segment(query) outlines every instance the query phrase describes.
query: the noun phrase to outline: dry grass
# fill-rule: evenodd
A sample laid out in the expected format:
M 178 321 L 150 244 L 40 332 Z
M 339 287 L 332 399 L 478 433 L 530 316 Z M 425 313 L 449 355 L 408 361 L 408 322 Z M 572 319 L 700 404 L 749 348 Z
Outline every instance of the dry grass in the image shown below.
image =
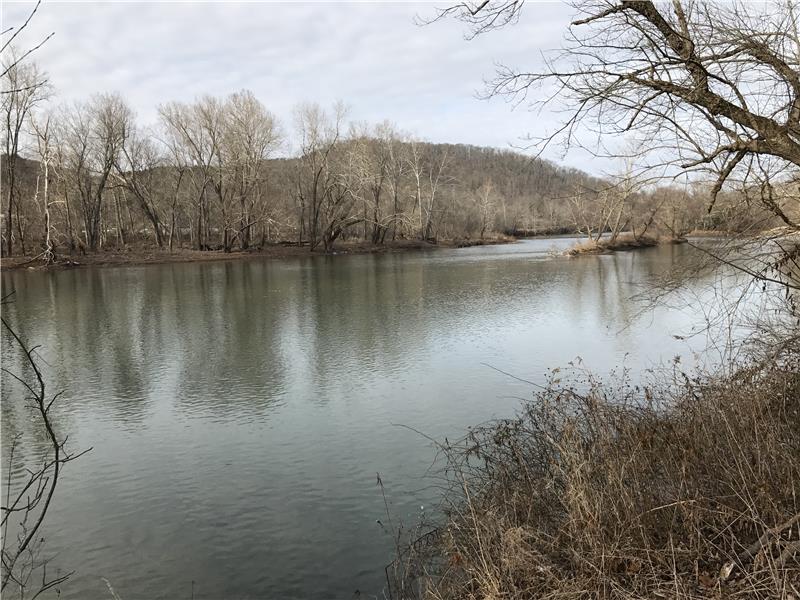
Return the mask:
M 516 237 L 500 233 L 483 236 L 485 237 L 476 239 L 468 238 L 457 239 L 449 241 L 445 241 L 443 245 L 453 245 L 459 248 L 487 245 L 491 245 L 513 243 L 517 241 Z
M 780 359 L 741 370 L 727 378 L 690 378 L 676 371 L 675 378 L 657 388 L 633 386 L 624 378 L 611 388 L 574 372 L 568 385 L 556 379 L 535 397 L 517 418 L 474 429 L 463 441 L 441 447 L 446 460 L 444 521 L 424 548 L 411 544 L 394 571 L 401 578 L 393 588 L 394 598 L 419 596 L 432 599 L 571 598 L 800 598 L 800 353 L 787 351 Z
M 592 239 L 588 239 L 583 241 L 578 242 L 567 250 L 564 252 L 569 256 L 575 256 L 587 254 L 598 254 L 606 251 L 598 242 Z
M 575 256 L 587 254 L 596 254 L 637 249 L 655 246 L 659 244 L 674 241 L 671 239 L 661 238 L 648 235 L 638 236 L 626 232 L 621 234 L 613 241 L 607 238 L 602 238 L 599 240 L 588 239 L 577 243 L 566 251 L 567 256 Z

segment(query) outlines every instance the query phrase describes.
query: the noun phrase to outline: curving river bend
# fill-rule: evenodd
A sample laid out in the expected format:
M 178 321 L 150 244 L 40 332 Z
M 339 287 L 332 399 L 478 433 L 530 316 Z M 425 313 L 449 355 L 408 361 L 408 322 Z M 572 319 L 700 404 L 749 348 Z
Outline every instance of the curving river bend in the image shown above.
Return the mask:
M 658 279 L 692 250 L 685 246 L 666 246 L 635 252 L 567 259 L 550 255 L 574 242 L 569 239 L 538 239 L 511 245 L 412 253 L 79 269 L 55 272 L 6 272 L 2 277 L 4 293 L 16 289 L 16 302 L 4 309 L 7 316 L 39 350 L 52 390 L 66 389 L 54 419 L 76 449 L 93 446 L 94 450 L 67 468 L 45 528 L 46 553 L 54 557 L 50 569 L 78 570 L 61 591 L 64 599 L 109 598 L 105 577 L 123 599 L 320 598 L 382 597 L 383 568 L 392 558 L 392 539 L 376 521 L 386 517 L 376 472 L 381 474 L 394 516 L 413 523 L 436 497 L 423 478 L 434 454 L 431 444 L 402 424 L 437 438 L 462 434 L 469 425 L 513 414 L 531 387 L 486 365 L 535 381 L 544 381 L 548 369 L 581 357 L 585 366 L 601 374 L 624 362 L 635 371 L 681 355 L 685 366 L 693 361 L 691 344 L 672 335 L 689 331 L 699 317 L 691 306 L 647 311 L 632 296 Z M 30 435 L 30 418 L 18 388 L 4 377 L 2 393 L 3 445 L 18 431 Z M 21 360 L 4 337 L 3 365 L 18 372 Z M 701 295 L 708 282 L 693 283 Z

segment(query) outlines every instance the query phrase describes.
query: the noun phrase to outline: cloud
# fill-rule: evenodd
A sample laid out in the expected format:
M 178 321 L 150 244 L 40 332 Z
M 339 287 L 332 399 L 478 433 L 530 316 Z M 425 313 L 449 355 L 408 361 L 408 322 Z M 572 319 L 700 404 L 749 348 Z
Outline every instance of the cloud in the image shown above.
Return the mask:
M 353 120 L 393 121 L 401 128 L 432 141 L 466 143 L 502 147 L 517 143 L 527 132 L 539 136 L 557 124 L 557 114 L 534 115 L 500 100 L 485 101 L 476 98 L 485 77 L 491 76 L 497 62 L 534 70 L 541 62 L 541 51 L 559 47 L 572 10 L 560 3 L 530 3 L 518 24 L 466 42 L 464 25 L 450 19 L 422 27 L 415 24 L 415 15 L 432 16 L 435 8 L 433 4 L 395 3 L 111 2 L 48 2 L 43 3 L 20 44 L 31 46 L 52 30 L 56 34 L 34 57 L 49 74 L 60 100 L 73 101 L 97 92 L 120 91 L 144 123 L 155 123 L 158 104 L 173 100 L 189 101 L 202 94 L 224 95 L 240 89 L 250 89 L 290 128 L 293 107 L 304 100 L 329 104 L 339 98 L 349 104 Z M 0 7 L 3 28 L 22 22 L 33 4 L 4 1 Z

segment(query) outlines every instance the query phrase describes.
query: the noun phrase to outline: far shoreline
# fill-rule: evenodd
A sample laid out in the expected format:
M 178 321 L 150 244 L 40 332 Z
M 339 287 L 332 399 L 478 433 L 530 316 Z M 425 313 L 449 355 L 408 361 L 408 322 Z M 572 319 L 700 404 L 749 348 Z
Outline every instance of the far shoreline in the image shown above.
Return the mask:
M 182 248 L 171 251 L 165 249 L 145 248 L 109 249 L 91 253 L 57 254 L 57 262 L 45 266 L 37 256 L 0 257 L 0 271 L 56 271 L 92 267 L 112 267 L 232 261 L 254 259 L 273 259 L 403 253 L 482 246 L 511 244 L 526 240 L 547 239 L 585 238 L 584 234 L 576 233 L 548 233 L 516 236 L 497 234 L 480 239 L 452 239 L 433 241 L 415 240 L 397 240 L 376 244 L 361 241 L 339 243 L 331 253 L 318 248 L 312 252 L 307 244 L 299 245 L 293 242 L 277 242 L 260 249 L 227 251 L 219 250 L 201 250 Z M 662 239 L 653 244 L 634 245 L 624 244 L 614 248 L 579 250 L 580 243 L 564 252 L 563 257 L 573 257 L 587 255 L 610 254 L 650 248 L 654 246 L 675 243 L 684 243 L 687 239 L 675 240 Z M 710 231 L 696 230 L 687 234 L 687 238 L 725 237 L 726 233 Z
M 287 242 L 271 244 L 261 249 L 230 251 L 216 250 L 176 249 L 171 252 L 167 250 L 131 248 L 126 250 L 113 249 L 83 254 L 57 254 L 57 261 L 49 265 L 43 264 L 37 256 L 0 257 L 0 271 L 54 271 L 90 267 L 134 266 L 161 264 L 214 262 L 254 259 L 276 259 L 302 257 L 338 256 L 372 254 L 382 254 L 429 251 L 487 245 L 513 244 L 519 239 L 509 236 L 501 235 L 478 239 L 458 239 L 433 242 L 418 240 L 402 240 L 388 241 L 383 244 L 375 244 L 360 242 L 344 242 L 334 248 L 331 253 L 320 249 L 311 251 L 308 246 Z

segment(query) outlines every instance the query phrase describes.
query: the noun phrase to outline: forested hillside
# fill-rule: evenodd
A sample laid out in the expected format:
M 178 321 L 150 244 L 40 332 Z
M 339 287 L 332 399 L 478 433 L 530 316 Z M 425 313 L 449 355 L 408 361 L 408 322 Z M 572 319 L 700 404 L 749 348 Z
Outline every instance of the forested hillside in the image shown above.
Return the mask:
M 630 173 L 602 178 L 509 150 L 424 142 L 386 122 L 376 125 L 349 123 L 342 105 L 326 110 L 317 105 L 298 106 L 291 131 L 250 92 L 243 91 L 221 99 L 206 96 L 191 104 L 171 103 L 159 107 L 158 127 L 142 128 L 122 98 L 115 94 L 97 95 L 83 103 L 45 110 L 46 86 L 36 87 L 40 72 L 33 66 L 17 65 L 14 75 L 28 91 L 8 94 L 5 102 L 6 150 L 2 163 L 4 186 L 2 220 L 3 248 L 7 256 L 86 252 L 144 246 L 164 249 L 249 250 L 284 241 L 307 245 L 312 250 L 330 251 L 339 240 L 358 240 L 378 245 L 397 240 L 480 240 L 491 234 L 530 235 L 579 232 L 591 237 L 606 232 L 679 237 L 696 228 L 705 228 L 726 219 L 723 200 L 712 217 L 705 216 L 706 189 L 651 187 Z

